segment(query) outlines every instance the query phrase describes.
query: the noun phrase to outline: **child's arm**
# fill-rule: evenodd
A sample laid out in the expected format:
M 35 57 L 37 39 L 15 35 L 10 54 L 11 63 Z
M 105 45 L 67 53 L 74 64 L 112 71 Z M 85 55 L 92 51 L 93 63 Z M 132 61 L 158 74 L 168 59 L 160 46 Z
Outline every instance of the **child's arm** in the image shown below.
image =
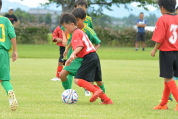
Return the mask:
M 52 34 L 52 38 L 53 42 L 57 42 L 62 43 L 62 39 L 60 38 L 59 37 L 59 28 L 57 27 Z
M 100 44 L 98 44 L 94 46 L 97 51 L 100 46 Z
M 16 43 L 16 37 L 15 37 L 11 39 L 11 41 L 13 48 L 12 59 L 13 63 L 18 57 Z
M 62 43 L 65 47 L 67 43 L 66 32 L 62 30 L 62 34 L 63 38 Z
M 72 61 L 77 58 L 76 54 L 81 51 L 83 47 L 81 46 L 79 47 L 77 47 L 73 52 L 67 61 L 66 60 L 65 66 L 69 66 Z
M 160 47 L 161 43 L 156 43 L 152 51 L 151 52 L 151 56 L 154 57 L 156 53 L 158 48 Z
M 69 49 L 70 49 L 71 45 L 71 42 L 66 48 L 63 54 L 63 55 L 65 58 L 67 54 Z

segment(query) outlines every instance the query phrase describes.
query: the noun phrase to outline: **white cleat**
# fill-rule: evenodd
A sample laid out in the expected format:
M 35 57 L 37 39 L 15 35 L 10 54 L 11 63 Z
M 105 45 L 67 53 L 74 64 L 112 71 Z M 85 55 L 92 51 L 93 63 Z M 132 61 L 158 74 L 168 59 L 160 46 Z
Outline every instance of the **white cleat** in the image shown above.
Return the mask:
M 10 107 L 12 111 L 15 111 L 16 110 L 18 105 L 15 95 L 14 91 L 10 90 L 9 92 L 8 90 L 9 101 Z
M 51 78 L 51 81 L 60 81 L 60 78 L 56 77 L 55 76 L 52 80 Z
M 89 91 L 85 89 L 84 92 L 85 92 L 85 96 L 91 96 L 91 95 L 90 91 Z

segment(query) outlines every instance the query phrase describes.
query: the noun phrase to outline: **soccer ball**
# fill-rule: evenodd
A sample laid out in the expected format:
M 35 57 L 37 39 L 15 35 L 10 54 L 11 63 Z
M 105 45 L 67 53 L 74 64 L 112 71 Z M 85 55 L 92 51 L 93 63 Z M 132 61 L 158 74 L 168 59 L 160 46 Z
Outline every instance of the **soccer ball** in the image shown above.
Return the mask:
M 78 95 L 76 91 L 72 89 L 68 89 L 63 92 L 61 98 L 62 96 L 62 101 L 67 104 L 73 104 L 77 102 L 78 100 Z

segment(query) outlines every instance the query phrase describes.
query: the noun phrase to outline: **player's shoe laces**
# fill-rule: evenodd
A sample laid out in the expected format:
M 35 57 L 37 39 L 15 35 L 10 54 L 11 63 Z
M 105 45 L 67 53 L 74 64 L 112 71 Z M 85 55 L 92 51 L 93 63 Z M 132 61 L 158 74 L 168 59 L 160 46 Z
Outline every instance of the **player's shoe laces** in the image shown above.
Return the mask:
M 156 106 L 151 109 L 163 110 L 169 109 L 168 108 L 167 104 L 163 105 L 165 106 L 161 106 L 160 104 Z
M 55 76 L 52 80 L 51 78 L 51 81 L 60 81 L 60 78 L 56 77 Z
M 103 91 L 100 89 L 98 89 L 98 90 L 94 92 L 92 97 L 90 98 L 90 102 L 92 102 L 96 101 L 97 98 L 101 95 L 102 95 Z
M 11 89 L 9 92 L 8 90 L 9 101 L 10 107 L 12 111 L 15 111 L 17 108 L 18 104 L 16 99 L 15 94 Z
M 89 91 L 85 89 L 84 92 L 85 92 L 85 96 L 91 96 L 91 95 L 90 91 Z
M 176 104 L 176 107 L 174 111 L 178 111 L 178 104 Z
M 113 104 L 112 100 L 110 99 L 105 101 L 104 101 L 101 103 L 99 104 Z

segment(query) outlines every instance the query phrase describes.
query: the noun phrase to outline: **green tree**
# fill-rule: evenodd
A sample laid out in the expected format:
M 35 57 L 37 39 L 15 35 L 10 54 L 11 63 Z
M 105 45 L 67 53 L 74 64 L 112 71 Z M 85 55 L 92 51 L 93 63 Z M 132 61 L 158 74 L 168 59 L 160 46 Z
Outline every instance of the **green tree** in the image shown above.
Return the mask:
M 45 23 L 49 25 L 50 25 L 52 21 L 51 14 L 46 14 L 45 19 Z

